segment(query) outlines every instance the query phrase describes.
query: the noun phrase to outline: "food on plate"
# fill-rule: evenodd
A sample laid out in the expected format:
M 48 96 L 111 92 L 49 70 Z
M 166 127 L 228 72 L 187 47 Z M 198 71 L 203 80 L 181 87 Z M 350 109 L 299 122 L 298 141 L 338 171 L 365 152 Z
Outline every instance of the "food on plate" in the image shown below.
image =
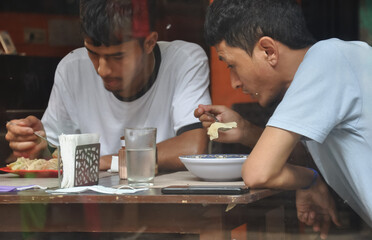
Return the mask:
M 20 157 L 16 161 L 7 165 L 11 170 L 57 170 L 58 166 L 58 162 L 57 158 L 54 158 L 49 160 L 41 159 L 34 159 L 32 160 L 28 158 Z
M 236 122 L 220 123 L 222 122 L 215 122 L 213 123 L 212 123 L 208 129 L 207 135 L 208 134 L 210 136 L 210 140 L 212 140 L 218 138 L 218 130 L 221 128 L 226 129 L 230 129 L 238 127 Z

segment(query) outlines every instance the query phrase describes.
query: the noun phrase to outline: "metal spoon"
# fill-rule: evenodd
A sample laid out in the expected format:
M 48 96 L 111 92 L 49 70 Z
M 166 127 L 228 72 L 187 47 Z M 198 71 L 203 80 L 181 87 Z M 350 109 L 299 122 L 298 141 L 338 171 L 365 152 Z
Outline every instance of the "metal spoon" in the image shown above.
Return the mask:
M 205 114 L 213 118 L 214 118 L 215 122 L 219 122 L 219 121 L 215 115 L 209 112 L 205 112 Z
M 214 118 L 215 122 L 220 122 L 215 115 L 209 112 L 206 112 L 204 113 L 213 118 Z M 231 130 L 231 128 L 217 128 L 222 131 L 226 131 Z
M 59 147 L 55 145 L 48 141 L 46 138 L 35 132 L 34 133 L 35 135 L 42 139 L 46 141 L 49 146 L 53 148 L 57 148 Z

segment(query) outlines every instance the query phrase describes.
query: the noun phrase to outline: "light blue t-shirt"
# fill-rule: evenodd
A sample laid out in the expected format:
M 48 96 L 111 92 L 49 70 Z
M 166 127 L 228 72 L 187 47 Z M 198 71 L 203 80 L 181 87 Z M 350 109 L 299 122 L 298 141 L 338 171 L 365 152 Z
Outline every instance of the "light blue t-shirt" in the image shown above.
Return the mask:
M 267 125 L 287 130 L 304 136 L 305 142 L 314 160 L 328 184 L 372 227 L 372 48 L 363 42 L 347 42 L 336 39 L 330 39 L 324 41 L 320 41 L 309 49 L 282 101 L 277 108 Z

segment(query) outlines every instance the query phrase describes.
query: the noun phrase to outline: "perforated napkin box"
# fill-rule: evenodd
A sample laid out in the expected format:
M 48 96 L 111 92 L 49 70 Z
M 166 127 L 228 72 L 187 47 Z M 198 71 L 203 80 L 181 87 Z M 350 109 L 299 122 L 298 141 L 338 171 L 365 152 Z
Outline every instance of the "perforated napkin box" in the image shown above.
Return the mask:
M 99 134 L 77 134 L 75 135 L 62 135 L 59 137 L 60 145 L 59 163 L 62 170 L 59 175 L 59 184 L 60 188 L 67 188 L 81 186 L 86 186 L 97 185 L 99 181 L 99 169 L 100 151 Z

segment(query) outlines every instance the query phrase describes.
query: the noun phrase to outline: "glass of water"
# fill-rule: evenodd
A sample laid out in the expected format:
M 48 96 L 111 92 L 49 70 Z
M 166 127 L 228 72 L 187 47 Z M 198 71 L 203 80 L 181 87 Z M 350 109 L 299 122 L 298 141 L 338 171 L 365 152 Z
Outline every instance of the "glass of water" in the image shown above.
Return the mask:
M 147 186 L 153 185 L 155 175 L 156 159 L 156 128 L 125 128 L 125 135 L 126 146 L 125 150 L 126 152 L 127 174 L 128 184 L 132 186 L 138 187 Z

